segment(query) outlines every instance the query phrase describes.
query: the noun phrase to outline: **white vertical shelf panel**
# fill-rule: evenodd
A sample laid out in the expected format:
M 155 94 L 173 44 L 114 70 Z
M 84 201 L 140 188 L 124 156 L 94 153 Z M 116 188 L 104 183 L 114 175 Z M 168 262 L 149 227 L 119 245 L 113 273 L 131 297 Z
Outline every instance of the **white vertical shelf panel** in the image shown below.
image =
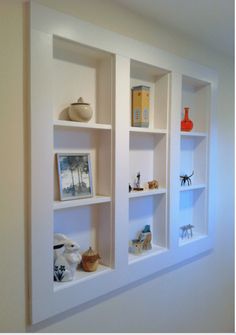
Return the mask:
M 170 249 L 177 248 L 178 242 L 178 226 L 177 222 L 179 222 L 179 177 L 180 155 L 179 156 L 180 148 L 180 136 L 179 132 L 180 126 L 180 115 L 179 111 L 181 110 L 181 100 L 182 78 L 181 74 L 174 72 L 171 75 L 171 102 L 170 125 L 170 131 L 171 135 L 170 146 L 170 156 L 169 160 L 170 168 L 170 174 L 169 181 L 170 185 L 169 200 L 169 212 L 170 246 L 169 244 Z
M 216 151 L 217 149 L 217 132 L 216 121 L 217 99 L 218 83 L 219 82 L 215 81 L 209 85 L 207 90 L 208 98 L 209 103 L 207 107 L 209 111 L 208 120 L 208 134 L 209 132 L 207 149 L 208 163 L 207 175 L 208 183 L 208 190 L 206 198 L 207 203 L 206 204 L 208 211 L 206 220 L 208 224 L 208 237 L 211 241 L 211 244 L 213 244 L 215 236 L 215 231 L 216 213 L 215 209 L 216 203 L 216 199 L 218 192 L 218 186 L 216 182 L 217 178 L 216 170 L 214 167 L 215 163 L 215 159 L 217 155 Z
M 52 271 L 53 265 L 53 255 L 52 251 L 53 233 L 53 212 L 52 208 L 53 198 L 53 189 L 48 185 L 53 185 L 53 141 L 52 104 L 51 98 L 52 94 L 52 87 L 51 74 L 52 68 L 51 64 L 52 46 L 52 36 L 32 29 L 31 34 L 31 82 L 34 83 L 31 87 L 31 241 L 32 247 L 31 264 L 32 282 L 31 286 L 32 302 L 32 321 L 37 320 L 40 314 L 43 305 L 46 312 L 49 304 L 45 304 L 45 295 L 52 299 L 52 293 L 53 277 L 49 281 L 48 274 Z
M 130 109 L 130 62 L 129 58 L 124 57 L 117 55 L 116 58 L 116 81 L 115 90 L 116 94 L 115 105 L 115 148 L 116 148 L 114 156 L 115 170 L 115 190 L 114 203 L 115 237 L 115 247 L 118 252 L 116 254 L 116 269 L 123 268 L 124 272 L 128 262 L 128 217 L 129 213 L 128 200 L 128 192 L 129 170 L 127 167 L 129 160 L 129 131 Z

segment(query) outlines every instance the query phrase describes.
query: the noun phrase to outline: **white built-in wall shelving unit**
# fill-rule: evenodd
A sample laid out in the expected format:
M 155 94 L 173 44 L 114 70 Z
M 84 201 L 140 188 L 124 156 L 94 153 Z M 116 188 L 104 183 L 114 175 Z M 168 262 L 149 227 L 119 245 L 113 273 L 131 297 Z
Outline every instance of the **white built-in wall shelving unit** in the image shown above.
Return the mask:
M 31 213 L 31 320 L 34 324 L 70 309 L 79 306 L 148 276 L 209 251 L 213 245 L 214 223 L 211 194 L 212 145 L 213 141 L 212 118 L 214 114 L 218 76 L 212 70 L 145 44 L 95 26 L 47 8 L 32 2 L 30 27 L 31 49 L 30 62 L 31 80 Z M 83 253 L 90 245 L 102 256 L 97 272 L 77 271 L 75 281 L 64 282 L 53 282 L 53 233 L 63 233 L 78 242 Z M 59 194 L 56 153 L 89 153 L 91 158 L 93 196 L 89 198 L 61 201 Z M 131 87 L 140 85 L 150 86 L 150 120 L 148 129 L 131 126 Z M 90 103 L 93 110 L 93 118 L 87 123 L 69 121 L 67 112 L 69 105 L 81 96 Z M 137 237 L 137 233 L 148 224 L 152 229 L 152 249 L 138 255 L 129 253 L 129 241 Z M 139 170 L 142 183 L 155 179 L 159 182 L 159 189 L 128 192 L 128 185 L 133 182 Z M 180 125 L 184 106 L 190 106 L 190 116 L 195 126 L 191 132 L 180 132 Z M 192 185 L 181 186 L 180 175 L 193 172 Z M 193 224 L 193 235 L 183 238 L 181 234 L 181 226 Z

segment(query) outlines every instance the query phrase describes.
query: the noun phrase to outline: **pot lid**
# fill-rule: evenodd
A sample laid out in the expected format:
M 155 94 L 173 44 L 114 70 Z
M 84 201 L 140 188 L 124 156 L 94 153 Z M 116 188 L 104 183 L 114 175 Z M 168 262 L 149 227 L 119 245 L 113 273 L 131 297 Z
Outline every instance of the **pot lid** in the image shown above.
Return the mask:
M 91 246 L 90 246 L 88 250 L 83 253 L 83 256 L 98 256 L 98 253 L 93 250 Z
M 83 98 L 81 96 L 77 101 L 76 103 L 72 103 L 71 105 L 91 105 L 88 103 L 84 102 Z

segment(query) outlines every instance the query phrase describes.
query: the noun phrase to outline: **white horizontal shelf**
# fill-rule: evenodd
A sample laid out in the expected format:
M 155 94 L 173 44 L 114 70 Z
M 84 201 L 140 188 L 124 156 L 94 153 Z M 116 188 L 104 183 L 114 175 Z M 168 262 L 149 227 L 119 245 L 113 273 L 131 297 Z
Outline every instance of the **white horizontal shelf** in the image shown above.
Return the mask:
M 187 132 L 182 131 L 180 132 L 181 136 L 197 137 L 207 137 L 208 134 L 205 132 L 197 132 L 195 131 Z
M 83 281 L 89 280 L 95 278 L 108 272 L 112 271 L 112 269 L 106 266 L 99 264 L 97 270 L 93 272 L 87 272 L 82 269 L 77 270 L 75 275 L 75 279 L 71 280 L 73 281 L 61 282 L 54 282 L 54 291 L 56 291 L 74 286 Z
M 197 184 L 193 185 L 195 184 L 188 186 L 180 186 L 180 189 L 178 189 L 182 192 L 183 191 L 188 191 L 198 189 L 202 189 L 207 187 L 206 184 L 202 183 L 201 184 Z
M 111 128 L 112 128 L 110 124 L 105 124 L 93 123 L 87 122 L 89 123 L 83 122 L 70 121 L 60 120 L 54 120 L 53 124 L 54 124 L 55 127 L 66 127 L 71 128 L 69 127 L 76 128 L 81 128 L 96 129 L 107 130 L 111 130 Z
M 80 199 L 71 200 L 59 201 L 54 201 L 53 208 L 55 210 L 64 209 L 68 208 L 75 207 L 90 205 L 96 204 L 103 203 L 111 202 L 111 197 L 107 196 L 95 196 L 95 197 Z
M 129 198 L 141 197 L 155 195 L 161 194 L 165 194 L 166 193 L 166 189 L 164 188 L 159 188 L 157 189 L 149 190 L 137 191 L 133 191 L 129 192 Z
M 130 132 L 141 133 L 145 133 L 162 134 L 166 134 L 167 132 L 167 130 L 165 129 L 153 128 L 137 127 L 130 127 L 129 130 Z
M 167 251 L 169 249 L 162 247 L 161 247 L 157 245 L 152 244 L 152 249 L 150 250 L 144 251 L 143 253 L 139 254 L 135 254 L 129 253 L 128 258 L 128 260 L 129 264 L 130 264 L 143 260 L 143 259 L 157 255 Z
M 191 238 L 186 238 L 182 239 L 180 236 L 179 241 L 179 245 L 180 247 L 185 245 L 190 244 L 196 241 L 198 241 L 207 237 L 207 235 L 198 233 L 197 232 L 193 232 L 193 237 Z

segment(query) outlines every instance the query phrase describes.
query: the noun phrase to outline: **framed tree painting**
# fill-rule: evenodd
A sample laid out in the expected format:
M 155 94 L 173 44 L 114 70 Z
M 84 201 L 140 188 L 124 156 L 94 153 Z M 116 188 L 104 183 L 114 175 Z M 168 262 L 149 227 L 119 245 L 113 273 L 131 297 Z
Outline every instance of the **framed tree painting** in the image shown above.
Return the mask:
M 70 200 L 74 199 L 91 197 L 93 196 L 92 179 L 90 155 L 90 153 L 58 153 L 57 156 L 58 173 L 59 179 L 60 196 L 60 200 Z

